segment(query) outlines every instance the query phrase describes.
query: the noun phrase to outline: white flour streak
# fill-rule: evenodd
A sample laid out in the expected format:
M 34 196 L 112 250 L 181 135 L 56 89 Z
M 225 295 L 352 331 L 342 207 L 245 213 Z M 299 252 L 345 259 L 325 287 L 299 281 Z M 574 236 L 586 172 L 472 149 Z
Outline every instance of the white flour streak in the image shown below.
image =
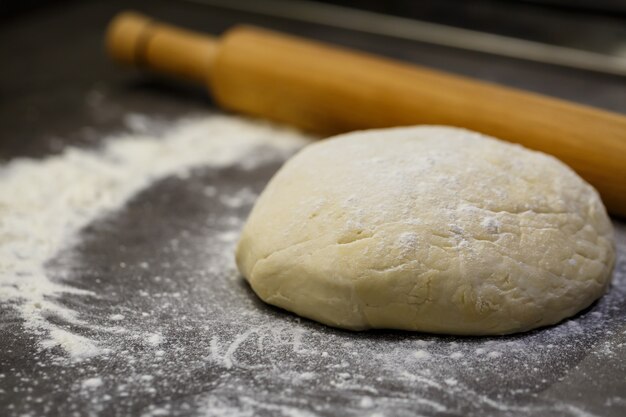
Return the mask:
M 145 343 L 151 346 L 158 346 L 164 342 L 164 338 L 161 334 L 153 333 L 148 335 L 145 339 Z
M 35 321 L 30 326 L 31 328 L 36 325 L 43 329 L 48 329 L 48 337 L 39 344 L 44 348 L 60 347 L 66 352 L 71 353 L 72 357 L 77 360 L 94 356 L 103 352 L 94 342 L 86 338 L 66 330 L 56 325 L 53 325 L 47 322 L 44 317 L 40 317 L 36 316 L 26 316 L 26 321 Z
M 69 332 L 48 318 L 56 318 L 73 325 L 86 325 L 73 310 L 55 302 L 55 298 L 64 293 L 88 296 L 98 296 L 90 292 L 54 282 L 47 276 L 45 265 L 61 250 L 71 245 L 81 229 L 102 215 L 122 207 L 128 199 L 154 182 L 169 175 L 184 175 L 191 167 L 203 165 L 221 167 L 235 163 L 260 146 L 269 146 L 285 152 L 292 151 L 306 144 L 306 138 L 299 133 L 267 124 L 222 116 L 183 120 L 160 138 L 143 134 L 131 134 L 109 138 L 101 149 L 89 150 L 70 148 L 58 155 L 39 160 L 29 159 L 16 159 L 0 168 L 0 302 L 14 304 L 27 330 L 42 334 L 41 348 L 60 347 L 75 360 L 99 354 L 101 350 L 93 341 Z M 110 320 L 123 320 L 123 315 L 111 315 Z M 147 122 L 145 117 L 135 117 L 143 126 Z M 246 194 L 237 199 L 252 198 Z
M 82 381 L 81 386 L 83 389 L 92 390 L 90 389 L 95 389 L 101 386 L 102 386 L 103 382 L 102 378 L 98 377 L 93 377 L 95 378 L 90 378 Z

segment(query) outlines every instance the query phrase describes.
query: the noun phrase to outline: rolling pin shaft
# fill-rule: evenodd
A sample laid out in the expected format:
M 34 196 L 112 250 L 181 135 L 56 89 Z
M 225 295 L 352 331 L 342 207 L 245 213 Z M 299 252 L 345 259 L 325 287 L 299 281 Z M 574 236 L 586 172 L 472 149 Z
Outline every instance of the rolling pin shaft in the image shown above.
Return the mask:
M 109 53 L 119 61 L 207 84 L 216 102 L 224 108 L 287 123 L 321 134 L 332 134 L 360 129 L 419 124 L 440 124 L 464 127 L 554 155 L 570 166 L 598 190 L 610 212 L 626 217 L 626 116 L 615 113 L 470 79 L 366 54 L 321 44 L 257 28 L 237 27 L 229 30 L 218 39 L 158 23 L 136 14 L 125 13 L 114 19 L 108 31 L 107 42 Z

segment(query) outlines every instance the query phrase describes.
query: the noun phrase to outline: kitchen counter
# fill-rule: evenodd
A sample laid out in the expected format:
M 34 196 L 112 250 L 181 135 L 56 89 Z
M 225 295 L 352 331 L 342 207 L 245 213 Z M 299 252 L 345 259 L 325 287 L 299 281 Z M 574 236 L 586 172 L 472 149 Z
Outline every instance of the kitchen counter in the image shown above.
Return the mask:
M 12 304 L 0 304 L 0 414 L 6 416 L 101 415 L 244 416 L 249 415 L 530 416 L 624 416 L 626 410 L 626 223 L 614 218 L 618 245 L 618 260 L 608 294 L 579 315 L 556 326 L 519 335 L 489 338 L 451 337 L 392 331 L 348 332 L 329 328 L 262 304 L 233 269 L 232 244 L 254 198 L 232 198 L 258 194 L 287 155 L 269 149 L 256 164 L 236 163 L 222 167 L 196 167 L 189 175 L 165 177 L 134 196 L 125 206 L 83 228 L 79 241 L 59 253 L 46 267 L 54 280 L 98 295 L 61 294 L 57 302 L 77 312 L 86 325 L 68 324 L 53 315 L 47 319 L 104 347 L 104 353 L 74 360 L 57 348 L 41 350 L 39 341 L 44 335 L 28 330 Z M 189 28 L 218 33 L 238 22 L 255 24 L 454 72 L 626 113 L 626 85 L 624 78 L 343 30 L 185 2 L 162 1 L 59 2 L 6 21 L 0 29 L 0 160 L 9 161 L 21 156 L 41 160 L 73 146 L 87 151 L 99 148 L 104 138 L 139 130 L 157 134 L 187 116 L 204 117 L 217 110 L 203 89 L 117 67 L 103 54 L 102 37 L 106 24 L 116 11 L 129 7 Z

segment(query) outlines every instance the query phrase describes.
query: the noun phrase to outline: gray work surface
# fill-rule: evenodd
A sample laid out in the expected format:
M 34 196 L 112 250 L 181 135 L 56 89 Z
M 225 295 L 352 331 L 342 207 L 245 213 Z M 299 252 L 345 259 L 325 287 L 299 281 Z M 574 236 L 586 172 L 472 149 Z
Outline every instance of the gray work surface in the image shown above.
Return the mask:
M 115 339 L 121 353 L 68 364 L 53 359 L 59 354 L 41 353 L 11 305 L 0 305 L 0 416 L 78 415 L 271 415 L 306 416 L 320 415 L 457 416 L 541 415 L 552 416 L 626 416 L 626 225 L 615 219 L 619 255 L 611 289 L 600 301 L 576 317 L 556 326 L 520 335 L 492 338 L 460 338 L 391 331 L 349 332 L 329 328 L 262 304 L 244 282 L 209 267 L 219 245 L 207 245 L 224 216 L 246 217 L 250 204 L 233 210 L 219 204 L 218 199 L 197 199 L 198 188 L 213 183 L 220 194 L 248 186 L 258 193 L 282 162 L 278 157 L 256 168 L 198 169 L 188 178 L 167 178 L 134 197 L 125 208 L 87 227 L 79 244 L 60 254 L 50 267 L 53 272 L 71 258 L 72 270 L 62 278 L 71 284 L 109 296 L 100 299 L 60 298 L 92 321 L 105 321 L 113 312 L 129 315 L 128 332 Z M 246 22 L 358 48 L 430 66 L 611 109 L 626 113 L 626 82 L 622 78 L 502 58 L 212 8 L 183 2 L 63 2 L 5 22 L 0 29 L 0 160 L 23 156 L 39 158 L 59 152 L 68 145 L 91 148 L 107 135 L 124 130 L 124 115 L 138 113 L 173 121 L 182 116 L 212 108 L 211 100 L 201 89 L 151 77 L 116 67 L 107 60 L 101 48 L 104 25 L 117 10 L 132 7 L 178 24 L 217 33 L 238 22 Z M 159 358 L 131 336 L 140 329 L 158 329 L 165 339 Z M 97 376 L 103 383 L 86 392 L 79 382 Z M 140 290 L 159 297 L 137 297 Z M 148 320 L 133 312 L 150 312 Z M 169 242 L 177 240 L 175 251 Z

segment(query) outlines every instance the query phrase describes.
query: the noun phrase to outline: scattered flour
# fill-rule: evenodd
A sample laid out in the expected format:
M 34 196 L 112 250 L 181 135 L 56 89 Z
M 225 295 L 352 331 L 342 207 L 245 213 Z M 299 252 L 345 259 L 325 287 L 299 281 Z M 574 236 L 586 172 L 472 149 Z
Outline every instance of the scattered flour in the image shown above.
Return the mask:
M 257 199 L 257 194 L 253 192 L 248 188 L 243 188 L 235 193 L 234 195 L 221 195 L 219 199 L 222 203 L 228 207 L 233 208 L 238 208 L 252 203 Z
M 71 332 L 60 327 L 43 321 L 44 318 L 34 317 L 36 318 L 28 317 L 27 319 L 33 320 L 38 327 L 43 329 L 47 329 L 47 333 L 41 341 L 40 346 L 45 349 L 56 347 L 58 346 L 66 352 L 70 353 L 73 359 L 78 360 L 94 356 L 103 352 L 103 350 L 97 346 L 95 342 L 87 338 Z M 35 327 L 31 324 L 30 328 L 33 329 Z
M 431 354 L 427 351 L 423 350 L 419 349 L 421 350 L 417 350 L 414 354 L 414 357 L 419 360 L 426 360 L 430 358 L 431 358 Z
M 93 150 L 70 148 L 57 155 L 40 160 L 30 159 L 16 159 L 0 168 L 0 302 L 13 304 L 18 311 L 26 329 L 46 335 L 40 345 L 44 348 L 59 346 L 75 360 L 99 354 L 99 348 L 94 342 L 65 330 L 48 318 L 57 317 L 72 325 L 86 325 L 73 310 L 56 302 L 54 298 L 67 293 L 95 297 L 99 294 L 53 282 L 47 276 L 45 266 L 58 252 L 72 244 L 81 229 L 104 214 L 120 208 L 131 197 L 159 179 L 172 175 L 185 174 L 191 167 L 204 166 L 222 167 L 233 164 L 260 147 L 272 147 L 285 152 L 291 152 L 307 143 L 306 137 L 293 131 L 268 124 L 223 116 L 212 116 L 181 121 L 161 137 L 137 133 L 112 137 L 106 141 L 101 149 Z M 149 119 L 142 115 L 131 115 L 127 121 L 136 132 L 148 131 Z M 255 197 L 245 190 L 224 202 L 231 206 L 236 206 Z M 115 314 L 108 317 L 113 321 L 124 320 L 124 315 Z M 142 268 L 148 269 L 148 263 L 141 263 Z
M 365 396 L 363 397 L 362 397 L 359 403 L 359 406 L 363 408 L 370 408 L 374 406 L 374 402 L 371 397 Z
M 495 359 L 501 357 L 502 355 L 502 353 L 497 351 L 488 352 L 486 356 L 491 359 Z
M 90 390 L 95 389 L 103 385 L 103 381 L 102 378 L 98 377 L 94 377 L 92 378 L 86 379 L 82 381 L 81 385 L 82 389 L 86 390 L 84 389 Z
M 500 233 L 499 232 L 501 225 L 499 221 L 495 218 L 491 217 L 485 217 L 481 224 L 488 232 L 492 234 L 495 234 Z
M 157 346 L 163 343 L 164 341 L 164 337 L 160 334 L 159 334 L 154 333 L 149 335 L 145 338 L 145 342 L 151 346 Z
M 39 416 L 59 406 L 58 397 L 63 394 L 65 407 L 55 413 L 66 415 L 190 415 L 239 417 L 265 415 L 310 417 L 332 415 L 402 416 L 471 415 L 516 416 L 551 415 L 592 417 L 608 408 L 616 415 L 626 408 L 624 393 L 613 390 L 599 406 L 572 399 L 571 390 L 584 385 L 586 393 L 599 387 L 597 368 L 608 363 L 624 375 L 626 282 L 626 228 L 617 224 L 619 260 L 612 289 L 590 311 L 560 325 L 525 334 L 490 338 L 456 338 L 405 332 L 345 332 L 319 325 L 261 304 L 236 274 L 232 253 L 244 217 L 238 213 L 247 210 L 261 187 L 248 181 L 218 183 L 219 189 L 189 170 L 193 167 L 223 168 L 265 166 L 260 146 L 286 155 L 306 143 L 303 136 L 270 126 L 224 117 L 186 120 L 159 137 L 150 119 L 135 114 L 127 122 L 137 133 L 110 138 L 100 150 L 70 149 L 57 156 L 38 160 L 22 159 L 10 163 L 0 170 L 0 304 L 16 310 L 25 328 L 23 336 L 44 351 L 33 354 L 26 366 L 0 364 L 0 393 L 10 392 L 8 416 Z M 97 293 L 99 286 L 83 285 L 94 293 L 52 280 L 48 261 L 69 255 L 65 249 L 89 244 L 79 240 L 81 229 L 121 208 L 138 192 L 149 191 L 170 180 L 217 211 L 201 212 L 197 219 L 175 224 L 176 234 L 159 241 L 160 256 L 113 254 L 114 267 L 126 279 L 136 279 L 133 297 Z M 69 265 L 70 283 L 85 284 L 90 280 L 115 281 L 115 272 L 85 277 L 92 269 L 89 258 Z M 408 233 L 397 244 L 410 252 L 420 243 Z M 66 300 L 89 300 L 93 297 L 102 304 L 73 305 Z M 485 222 L 484 228 L 500 227 L 497 223 Z M 107 288 L 128 289 L 125 283 Z M 113 219 L 128 214 L 122 209 Z

